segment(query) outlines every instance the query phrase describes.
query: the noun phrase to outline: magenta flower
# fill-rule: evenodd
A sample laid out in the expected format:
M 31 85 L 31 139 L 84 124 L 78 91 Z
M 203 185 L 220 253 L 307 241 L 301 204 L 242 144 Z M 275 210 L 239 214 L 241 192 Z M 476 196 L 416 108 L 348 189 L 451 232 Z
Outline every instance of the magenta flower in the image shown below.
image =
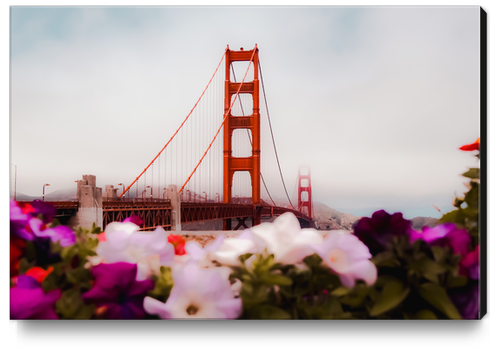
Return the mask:
M 10 202 L 10 235 L 17 236 L 25 240 L 33 240 L 34 236 L 32 232 L 28 227 L 28 222 L 32 217 L 29 213 L 29 211 L 35 211 L 30 205 L 26 204 L 19 203 L 11 199 Z
M 199 269 L 196 263 L 191 263 L 173 275 L 174 285 L 166 304 L 150 297 L 144 298 L 144 310 L 150 314 L 157 315 L 163 319 L 234 319 L 240 316 L 242 308 L 241 298 L 235 298 L 229 282 L 223 279 L 219 272 L 212 269 L 208 270 Z
M 470 234 L 464 229 L 459 229 L 455 224 L 449 223 L 444 223 L 433 228 L 423 227 L 421 231 L 411 230 L 409 231 L 410 241 L 413 242 L 416 240 L 421 239 L 428 243 L 429 245 L 434 246 L 449 247 L 453 250 L 455 254 L 460 254 L 464 257 L 468 252 L 471 242 Z
M 362 217 L 354 226 L 354 234 L 369 248 L 370 252 L 374 255 L 385 250 L 387 244 L 392 237 L 404 235 L 411 230 L 411 222 L 403 218 L 403 214 L 399 212 L 395 213 L 392 216 L 382 209 L 373 213 L 372 217 Z
M 460 263 L 460 274 L 468 277 L 473 280 L 480 280 L 480 245 L 477 245 L 474 251 L 470 252 L 464 256 Z
M 36 218 L 32 218 L 28 224 L 30 229 L 36 237 L 43 238 L 48 238 L 55 243 L 59 241 L 62 247 L 67 247 L 73 245 L 76 241 L 76 236 L 73 230 L 66 226 L 60 225 L 53 228 L 48 227 L 40 220 Z
M 61 290 L 56 289 L 47 293 L 44 292 L 39 282 L 31 276 L 21 275 L 17 277 L 16 286 L 10 289 L 10 319 L 59 319 L 54 308 L 55 303 L 61 296 Z
M 123 220 L 123 224 L 125 222 L 130 222 L 141 227 L 144 225 L 143 220 L 137 215 L 133 215 Z
M 95 278 L 95 284 L 89 291 L 82 295 L 82 299 L 88 303 L 95 303 L 99 311 L 104 313 L 104 317 L 108 319 L 141 319 L 145 317 L 145 312 L 143 309 L 143 299 L 147 294 L 154 287 L 154 283 L 150 280 L 136 281 L 137 265 L 120 262 L 111 264 L 100 264 L 92 268 L 92 274 Z
M 367 246 L 362 243 L 355 235 L 337 232 L 332 232 L 327 237 L 322 244 L 311 246 L 322 259 L 327 266 L 335 273 L 338 274 L 343 285 L 349 287 L 354 287 L 356 279 L 363 279 L 368 285 L 372 285 L 376 281 L 377 275 L 377 270 L 375 265 L 370 261 L 371 255 Z

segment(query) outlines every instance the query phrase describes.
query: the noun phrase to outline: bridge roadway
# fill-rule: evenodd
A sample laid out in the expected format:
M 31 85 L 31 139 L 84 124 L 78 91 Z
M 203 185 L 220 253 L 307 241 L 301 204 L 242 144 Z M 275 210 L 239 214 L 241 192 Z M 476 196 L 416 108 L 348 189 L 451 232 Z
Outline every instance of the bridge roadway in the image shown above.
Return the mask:
M 303 228 L 312 226 L 312 219 L 296 210 L 270 205 L 264 202 L 258 206 L 250 204 L 234 203 L 229 204 L 209 202 L 205 203 L 189 202 L 181 202 L 181 224 L 208 220 L 227 219 L 238 219 L 238 224 L 235 230 L 241 226 L 246 227 L 251 227 L 251 221 L 246 222 L 247 218 L 255 216 L 268 217 L 276 216 L 287 212 L 291 212 L 295 214 Z M 172 212 L 170 200 L 164 199 L 127 199 L 125 200 L 103 201 L 103 229 L 108 224 L 115 221 L 121 221 L 133 215 L 138 215 L 143 221 L 143 226 L 140 230 L 153 230 L 157 226 L 161 226 L 170 231 L 172 218 Z M 57 210 L 57 217 L 66 219 L 75 215 L 78 209 L 79 205 L 78 201 L 48 201 L 56 206 Z

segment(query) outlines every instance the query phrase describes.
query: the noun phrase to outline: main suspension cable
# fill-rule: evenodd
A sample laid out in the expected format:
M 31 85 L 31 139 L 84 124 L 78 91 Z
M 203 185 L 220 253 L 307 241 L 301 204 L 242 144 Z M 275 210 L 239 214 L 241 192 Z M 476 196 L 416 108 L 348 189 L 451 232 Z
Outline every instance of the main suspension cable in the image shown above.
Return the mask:
M 264 83 L 261 69 L 260 60 L 259 63 L 259 70 L 262 87 L 263 94 L 265 103 L 269 126 L 271 134 L 274 151 L 279 170 L 281 178 L 285 193 L 292 208 L 294 209 L 294 207 L 291 201 L 288 193 L 286 188 L 282 172 L 278 157 L 275 141 L 271 124 L 269 112 L 268 105 L 265 92 Z

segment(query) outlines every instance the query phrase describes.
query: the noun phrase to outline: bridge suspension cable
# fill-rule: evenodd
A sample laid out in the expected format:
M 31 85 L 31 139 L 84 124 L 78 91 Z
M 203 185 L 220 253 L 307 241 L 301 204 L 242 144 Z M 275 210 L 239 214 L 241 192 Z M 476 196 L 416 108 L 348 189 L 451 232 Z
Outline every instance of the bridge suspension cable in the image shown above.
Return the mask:
M 214 136 L 211 142 L 204 153 L 196 166 L 178 192 L 181 193 L 191 178 L 194 174 L 201 163 L 207 154 L 217 137 L 223 127 L 224 124 L 229 115 L 234 104 L 235 103 L 240 92 L 251 65 L 256 51 L 256 48 L 254 48 L 253 53 L 250 60 L 244 76 L 242 81 L 237 91 L 229 109 L 225 115 L 223 120 L 218 130 Z
M 275 141 L 271 124 L 269 111 L 265 91 L 263 78 L 261 69 L 260 60 L 259 62 L 259 69 L 260 77 L 264 99 L 268 121 L 269 127 L 271 134 L 274 151 L 276 160 L 280 174 L 281 180 L 288 200 L 292 208 L 294 209 L 294 207 L 292 203 L 286 188 L 281 168 L 277 152 Z
M 146 186 L 146 171 L 155 161 L 167 147 L 182 128 L 198 105 L 209 86 L 213 80 L 218 70 L 221 65 L 226 54 L 226 50 L 219 63 L 210 80 L 206 86 L 204 90 L 191 110 L 187 116 L 178 128 L 165 145 L 155 157 L 134 181 L 129 185 L 126 188 L 118 197 L 122 197 L 139 179 L 145 173 L 145 188 Z
M 260 174 L 261 180 L 265 188 L 268 195 L 274 206 L 277 206 L 273 199 L 272 198 L 264 179 L 262 172 Z M 237 93 L 239 100 L 240 106 L 242 113 L 243 116 L 245 116 L 244 108 L 242 102 L 241 97 Z M 236 82 L 236 77 L 233 65 L 231 65 L 232 75 L 233 73 L 234 82 Z M 252 145 L 252 141 L 251 137 L 250 132 L 251 131 L 247 130 L 248 140 L 249 138 L 250 145 Z

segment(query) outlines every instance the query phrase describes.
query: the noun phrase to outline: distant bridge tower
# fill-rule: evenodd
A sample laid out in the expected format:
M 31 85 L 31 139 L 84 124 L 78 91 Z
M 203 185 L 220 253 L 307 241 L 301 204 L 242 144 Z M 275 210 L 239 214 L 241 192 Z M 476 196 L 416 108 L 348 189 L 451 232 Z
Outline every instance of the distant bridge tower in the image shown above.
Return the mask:
M 309 217 L 309 218 L 313 218 L 313 211 L 311 191 L 311 184 L 310 171 L 308 167 L 301 167 L 298 172 L 298 207 L 299 211 L 303 213 Z
M 232 203 L 232 192 L 233 176 L 236 171 L 246 171 L 250 173 L 252 190 L 252 204 L 255 205 L 252 225 L 260 224 L 260 155 L 260 124 L 259 101 L 259 62 L 257 45 L 253 50 L 245 51 L 241 47 L 240 51 L 232 51 L 227 46 L 226 55 L 226 64 L 224 112 L 225 116 L 229 114 L 224 123 L 223 134 L 224 134 L 223 151 L 223 203 Z M 251 94 L 253 99 L 253 111 L 251 115 L 238 116 L 231 114 L 232 96 L 237 93 L 241 83 L 240 76 L 238 82 L 230 82 L 230 67 L 233 62 L 242 61 L 248 62 L 252 60 L 251 69 L 253 66 L 254 77 L 252 82 L 244 82 L 238 94 L 247 93 Z M 252 143 L 252 156 L 248 157 L 232 157 L 232 141 L 233 131 L 237 129 L 248 129 L 251 131 Z M 223 225 L 224 230 L 231 230 L 231 219 L 225 219 Z

